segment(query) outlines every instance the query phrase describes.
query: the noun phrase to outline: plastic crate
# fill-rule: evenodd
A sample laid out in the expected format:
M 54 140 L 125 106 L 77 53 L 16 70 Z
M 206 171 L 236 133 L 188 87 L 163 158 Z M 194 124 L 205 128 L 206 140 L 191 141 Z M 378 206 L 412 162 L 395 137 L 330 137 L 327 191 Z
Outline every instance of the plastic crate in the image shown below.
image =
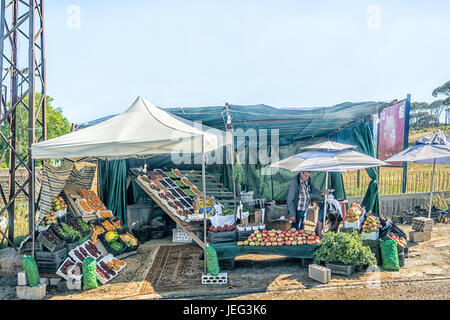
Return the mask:
M 231 259 L 226 259 L 220 260 L 218 261 L 220 269 L 221 270 L 233 270 L 235 266 L 235 259 L 233 258 L 229 258 Z
M 79 246 L 79 243 L 77 242 L 73 242 L 75 243 L 66 243 L 65 246 L 67 248 L 68 252 L 72 250 L 78 246 Z
M 56 274 L 59 268 L 61 263 L 50 262 L 46 261 L 36 261 L 39 273 L 45 273 L 52 274 Z
M 405 224 L 412 224 L 413 220 L 414 217 L 411 215 L 404 215 L 402 218 L 402 223 Z
M 33 248 L 32 240 L 31 236 L 22 246 L 19 250 L 19 254 L 31 252 Z M 43 251 L 44 249 L 42 245 L 36 236 L 34 243 L 34 250 L 37 251 Z
M 66 237 L 62 236 L 62 235 L 58 230 L 56 227 L 57 226 L 52 226 L 52 229 L 57 236 L 61 239 L 65 241 L 65 243 L 78 243 L 78 240 L 75 240 L 75 241 L 70 237 Z
M 144 226 L 144 227 L 137 229 L 133 229 L 132 232 L 136 237 L 139 241 L 141 243 L 147 242 L 147 241 L 151 240 L 151 234 L 152 234 L 150 226 Z
M 378 240 L 379 236 L 379 232 L 378 231 L 374 231 L 374 232 L 367 233 L 363 232 L 362 233 L 363 240 Z
M 214 276 L 208 273 L 202 273 L 202 284 L 226 284 L 228 281 L 227 277 L 227 273 L 220 273 L 216 276 Z
M 107 252 L 112 254 L 115 256 L 117 256 L 125 252 L 126 246 L 119 237 L 117 241 L 118 242 L 122 244 L 123 248 L 122 250 L 116 250 L 111 247 L 110 244 L 105 238 L 106 233 L 100 235 L 99 238 L 104 247 L 107 251 Z M 116 229 L 115 231 L 117 232 Z
M 398 255 L 399 262 L 399 266 L 402 267 L 404 267 L 405 259 L 405 254 L 404 252 L 400 252 Z
M 214 244 L 214 243 L 231 242 L 236 242 L 237 240 L 237 233 L 236 229 L 231 231 L 219 232 L 213 232 L 209 231 L 207 232 L 207 236 L 208 242 Z
M 242 231 L 238 230 L 237 233 L 237 241 L 242 241 L 247 240 L 249 236 L 254 232 L 252 231 Z
M 190 243 L 192 242 L 192 238 L 182 229 L 176 228 L 172 230 L 172 242 L 177 243 Z
M 56 244 L 52 242 L 45 237 L 43 233 L 40 233 L 37 238 L 42 246 L 51 252 L 62 249 L 65 245 L 65 241 L 61 240 L 57 243 Z M 52 232 L 50 228 L 50 231 L 45 231 L 48 232 Z
M 37 263 L 39 261 L 44 262 L 53 262 L 57 264 L 61 264 L 67 257 L 68 253 L 67 248 L 63 248 L 54 252 L 40 251 L 35 251 L 35 257 L 34 257 Z
M 346 264 L 330 263 L 326 263 L 326 267 L 330 269 L 332 274 L 342 275 L 345 276 L 349 277 L 354 271 L 354 266 L 352 265 Z
M 359 220 L 355 222 L 351 222 L 345 221 L 344 224 L 344 228 L 348 229 L 359 230 L 360 228 L 360 220 Z
M 138 249 L 139 245 L 140 245 L 139 240 L 134 234 L 134 233 L 130 231 L 128 227 L 126 227 L 119 230 L 117 230 L 117 231 L 119 235 L 119 239 L 121 235 L 128 233 L 134 237 L 138 240 L 138 244 L 134 246 L 128 246 L 122 241 L 125 246 L 125 251 L 123 252 L 128 252 L 135 251 Z
M 83 235 L 81 236 L 87 236 L 85 235 L 90 234 L 90 229 L 82 232 L 81 227 L 79 224 L 79 220 L 85 221 L 83 219 L 79 218 L 74 218 L 69 220 L 68 220 L 67 224 L 73 228 L 78 231 Z M 81 229 L 78 230 L 71 224 L 74 223 Z

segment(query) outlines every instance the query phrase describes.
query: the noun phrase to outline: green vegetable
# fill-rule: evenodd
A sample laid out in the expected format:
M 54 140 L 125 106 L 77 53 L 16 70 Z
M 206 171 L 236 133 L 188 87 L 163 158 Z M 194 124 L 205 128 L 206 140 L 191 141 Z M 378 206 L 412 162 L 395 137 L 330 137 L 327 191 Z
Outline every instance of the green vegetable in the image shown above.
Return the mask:
M 179 180 L 174 180 L 174 182 L 177 186 L 182 188 L 186 188 L 186 186 L 183 181 Z
M 377 265 L 376 257 L 370 249 L 369 247 L 363 245 L 362 236 L 355 231 L 351 233 L 337 232 L 339 233 L 331 232 L 327 232 L 323 237 L 319 248 L 314 253 L 314 262 L 320 264 L 321 262 L 349 264 L 354 265 Z
M 116 242 L 118 240 L 119 236 L 117 232 L 113 231 L 109 231 L 105 234 L 105 238 L 108 242 L 113 243 L 111 242 Z
M 30 287 L 34 287 L 40 283 L 40 277 L 37 265 L 35 259 L 31 256 L 27 256 L 23 258 L 22 259 L 22 265 L 25 271 L 27 281 Z
M 82 266 L 82 270 L 83 290 L 85 290 L 94 289 L 98 287 L 96 271 L 96 261 L 93 257 L 88 257 L 83 260 Z
M 217 254 L 215 249 L 212 247 L 208 245 L 209 246 L 206 246 L 204 250 L 205 254 L 207 268 L 209 273 L 214 276 L 218 275 L 220 271 Z
M 57 231 L 62 237 L 67 238 L 71 238 L 69 239 L 73 242 L 72 243 L 82 239 L 83 237 L 81 233 L 74 229 L 74 228 L 63 222 L 60 223 L 60 224 L 55 227 Z
M 172 179 L 177 179 L 180 177 L 177 177 L 174 173 L 170 171 L 167 171 L 165 172 L 168 177 Z
M 225 215 L 234 215 L 234 210 L 232 209 L 227 208 L 223 208 L 222 210 L 222 214 Z
M 80 227 L 81 228 L 83 232 L 89 232 L 90 230 L 90 226 L 83 220 L 79 218 L 78 220 L 77 218 L 77 222 Z
M 111 248 L 115 250 L 116 251 L 122 251 L 123 249 L 123 245 L 121 243 L 117 242 L 114 242 L 110 243 Z
M 395 240 L 388 240 L 386 241 L 382 241 L 380 244 L 381 253 L 382 261 L 382 266 L 384 270 L 395 271 L 399 271 L 400 269 L 398 254 L 397 244 Z
M 184 188 L 186 189 L 182 189 L 186 194 L 186 195 L 190 197 L 195 197 L 196 195 L 188 188 Z

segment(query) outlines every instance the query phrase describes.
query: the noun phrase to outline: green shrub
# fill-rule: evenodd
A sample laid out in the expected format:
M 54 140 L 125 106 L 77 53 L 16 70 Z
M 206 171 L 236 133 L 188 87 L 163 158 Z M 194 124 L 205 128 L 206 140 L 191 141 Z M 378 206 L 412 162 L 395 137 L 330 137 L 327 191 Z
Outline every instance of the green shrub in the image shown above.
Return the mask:
M 338 263 L 356 265 L 377 265 L 376 257 L 372 252 L 369 247 L 363 245 L 362 240 L 362 236 L 355 231 L 351 233 L 337 232 L 339 233 L 329 232 L 325 234 L 321 241 L 320 247 L 314 252 L 314 263 Z

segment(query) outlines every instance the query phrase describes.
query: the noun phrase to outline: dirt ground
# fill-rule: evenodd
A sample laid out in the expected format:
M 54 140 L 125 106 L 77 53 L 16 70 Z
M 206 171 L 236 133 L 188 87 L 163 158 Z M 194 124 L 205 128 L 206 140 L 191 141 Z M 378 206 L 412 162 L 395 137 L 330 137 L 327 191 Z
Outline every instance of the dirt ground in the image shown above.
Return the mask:
M 286 258 L 277 256 L 247 255 L 236 258 L 234 270 L 225 270 L 228 275 L 228 285 L 204 285 L 200 291 L 187 288 L 183 291 L 138 295 L 139 289 L 149 270 L 160 245 L 174 245 L 169 238 L 150 241 L 140 246 L 136 254 L 125 258 L 127 266 L 118 276 L 109 283 L 88 291 L 70 291 L 55 287 L 48 287 L 45 299 L 52 300 L 125 300 L 160 299 L 256 299 L 299 299 L 303 300 L 314 299 L 358 299 L 362 300 L 387 299 L 450 299 L 450 225 L 439 224 L 434 227 L 431 240 L 419 244 L 409 243 L 409 256 L 405 261 L 405 266 L 398 272 L 388 272 L 382 271 L 354 273 L 350 278 L 333 275 L 330 284 L 321 284 L 308 278 L 307 268 L 301 268 L 297 259 Z M 17 284 L 16 277 L 0 277 L 0 285 L 4 288 L 0 295 L 1 300 L 16 300 L 14 289 Z M 411 230 L 411 226 L 400 226 L 407 233 Z M 199 269 L 204 262 L 199 261 Z

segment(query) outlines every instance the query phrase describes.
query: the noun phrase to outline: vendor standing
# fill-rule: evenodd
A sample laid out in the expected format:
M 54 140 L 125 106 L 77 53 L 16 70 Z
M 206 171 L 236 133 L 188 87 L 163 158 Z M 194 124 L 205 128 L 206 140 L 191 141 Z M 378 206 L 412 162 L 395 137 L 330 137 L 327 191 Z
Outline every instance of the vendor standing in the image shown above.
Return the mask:
M 296 228 L 297 230 L 304 229 L 304 221 L 309 207 L 311 202 L 311 195 L 318 196 L 328 194 L 328 189 L 322 192 L 315 187 L 312 182 L 310 176 L 311 172 L 307 171 L 303 171 L 294 177 L 291 181 L 287 199 L 287 208 L 291 222 L 292 222 L 292 227 Z

